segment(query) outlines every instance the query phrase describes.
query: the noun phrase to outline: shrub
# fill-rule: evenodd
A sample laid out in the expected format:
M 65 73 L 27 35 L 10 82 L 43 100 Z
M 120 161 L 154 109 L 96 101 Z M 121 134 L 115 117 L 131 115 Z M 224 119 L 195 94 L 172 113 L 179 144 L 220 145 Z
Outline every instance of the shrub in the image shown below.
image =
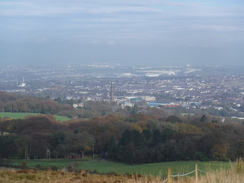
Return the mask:
M 25 167 L 23 168 L 27 167 L 27 161 L 22 161 L 22 167 Z

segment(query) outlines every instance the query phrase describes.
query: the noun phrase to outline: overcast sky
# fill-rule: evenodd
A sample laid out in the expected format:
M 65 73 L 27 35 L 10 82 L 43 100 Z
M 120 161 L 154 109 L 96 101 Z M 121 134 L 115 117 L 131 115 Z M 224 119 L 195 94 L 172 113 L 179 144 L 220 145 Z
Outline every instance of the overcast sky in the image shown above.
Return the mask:
M 110 63 L 160 65 L 219 65 L 223 64 L 228 65 L 244 65 L 244 0 L 238 0 L 136 0 L 27 0 L 0 0 L 0 63 L 16 63 L 23 64 L 30 63 L 34 64 L 63 63 L 92 63 L 96 62 L 105 63 Z

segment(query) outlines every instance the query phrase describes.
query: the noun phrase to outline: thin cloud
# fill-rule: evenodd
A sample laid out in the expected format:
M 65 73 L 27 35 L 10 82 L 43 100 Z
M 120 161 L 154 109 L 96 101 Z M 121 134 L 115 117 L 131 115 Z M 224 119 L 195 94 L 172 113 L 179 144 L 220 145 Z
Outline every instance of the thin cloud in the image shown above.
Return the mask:
M 0 14 L 1 18 L 0 29 L 1 40 L 8 42 L 12 40 L 16 40 L 20 43 L 27 42 L 43 45 L 51 40 L 51 44 L 58 45 L 62 42 L 71 45 L 76 44 L 95 48 L 101 46 L 112 48 L 123 45 L 125 49 L 131 45 L 146 46 L 150 45 L 149 49 L 156 48 L 162 46 L 176 49 L 181 46 L 205 46 L 214 47 L 231 44 L 244 43 L 244 17 L 244 3 L 235 3 L 237 0 L 223 2 L 211 0 L 202 1 L 186 0 L 188 1 L 174 0 L 126 0 L 122 1 L 106 0 L 102 1 L 98 0 L 72 0 L 68 1 L 60 0 L 38 0 L 32 1 L 28 0 L 10 1 L 0 2 Z

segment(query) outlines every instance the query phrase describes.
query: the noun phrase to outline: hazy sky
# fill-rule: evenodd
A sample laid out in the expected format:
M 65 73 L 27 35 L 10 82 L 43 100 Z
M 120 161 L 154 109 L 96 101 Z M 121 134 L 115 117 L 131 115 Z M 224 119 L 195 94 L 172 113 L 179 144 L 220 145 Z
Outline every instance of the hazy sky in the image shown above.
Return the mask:
M 0 63 L 30 63 L 34 64 L 61 63 L 90 63 L 99 62 L 131 64 L 183 65 L 187 64 L 198 65 L 240 64 L 244 65 L 244 0 L 238 0 L 136 0 L 27 0 L 0 0 Z

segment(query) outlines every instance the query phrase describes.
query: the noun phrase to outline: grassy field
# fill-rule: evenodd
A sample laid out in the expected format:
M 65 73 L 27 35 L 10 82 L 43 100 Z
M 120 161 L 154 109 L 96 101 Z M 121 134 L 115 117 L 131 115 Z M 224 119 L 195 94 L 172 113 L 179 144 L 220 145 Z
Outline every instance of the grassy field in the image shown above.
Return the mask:
M 27 116 L 40 115 L 37 113 L 11 113 L 1 112 L 0 115 L 1 118 L 5 117 L 9 117 L 13 119 L 22 119 Z M 59 121 L 68 121 L 69 119 L 68 117 L 62 116 L 54 115 L 55 119 Z
M 160 163 L 141 165 L 128 165 L 96 159 L 96 162 L 94 159 L 84 158 L 85 159 L 73 160 L 28 160 L 28 165 L 34 166 L 36 164 L 41 164 L 45 166 L 55 165 L 60 167 L 65 166 L 75 161 L 81 164 L 79 168 L 100 170 L 100 172 L 112 171 L 124 174 L 122 175 L 110 173 L 104 174 L 93 173 L 82 170 L 74 172 L 65 171 L 65 170 L 58 171 L 46 170 L 48 171 L 38 170 L 33 170 L 21 169 L 23 170 L 4 168 L 0 168 L 0 182 L 3 183 L 15 182 L 28 183 L 36 182 L 43 183 L 58 183 L 63 182 L 68 183 L 72 182 L 73 183 L 122 183 L 159 183 L 166 182 L 167 176 L 166 178 L 162 172 L 168 167 L 172 167 L 173 171 L 173 174 L 188 172 L 194 169 L 195 164 L 197 163 L 200 169 L 208 172 L 198 175 L 197 182 L 195 176 L 183 176 L 172 178 L 172 183 L 239 183 L 243 183 L 244 177 L 244 163 L 242 159 L 232 163 L 214 162 L 209 163 L 188 161 L 190 162 L 174 162 Z M 127 172 L 131 173 L 141 171 L 145 175 L 125 174 L 123 173 Z M 23 160 L 14 160 L 14 164 L 20 164 Z
M 88 170 L 92 171 L 95 170 L 100 173 L 117 172 L 115 173 L 122 174 L 131 173 L 135 173 L 143 175 L 157 175 L 161 176 L 167 174 L 168 167 L 172 167 L 172 174 L 180 174 L 189 172 L 195 169 L 195 164 L 198 164 L 199 169 L 207 172 L 208 171 L 216 170 L 221 168 L 225 169 L 229 169 L 231 167 L 231 163 L 219 162 L 210 162 L 212 163 L 207 162 L 189 161 L 171 162 L 157 163 L 138 165 L 130 165 L 103 160 L 101 159 L 93 159 L 86 158 L 82 159 L 75 159 L 71 160 L 69 159 L 65 159 L 37 160 L 27 160 L 27 166 L 34 167 L 38 164 L 45 168 L 52 166 L 56 166 L 59 170 L 75 162 L 79 163 L 79 168 L 84 170 Z M 23 160 L 13 160 L 14 165 L 21 165 Z

